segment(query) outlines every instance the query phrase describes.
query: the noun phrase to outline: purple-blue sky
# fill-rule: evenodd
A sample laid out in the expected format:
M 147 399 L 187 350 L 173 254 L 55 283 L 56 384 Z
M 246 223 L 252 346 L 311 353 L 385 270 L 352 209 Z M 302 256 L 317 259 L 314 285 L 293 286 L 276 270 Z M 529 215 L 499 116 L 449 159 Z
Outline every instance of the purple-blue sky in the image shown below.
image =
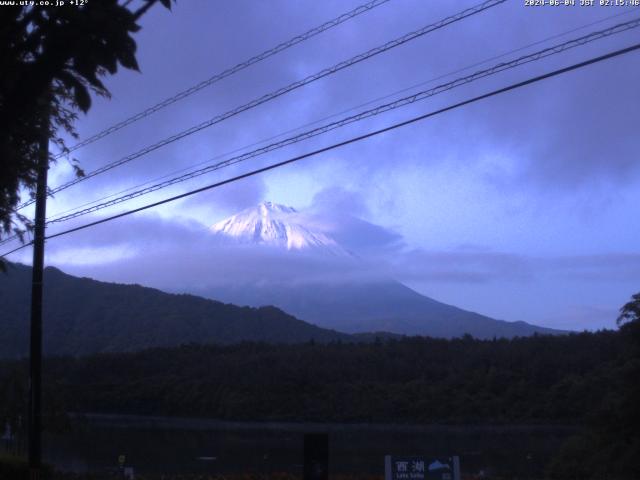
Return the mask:
M 493 98 L 315 158 L 150 211 L 48 242 L 47 262 L 72 273 L 170 288 L 175 274 L 150 270 L 161 259 L 193 277 L 229 273 L 215 266 L 215 252 L 198 247 L 208 225 L 265 199 L 321 213 L 332 234 L 413 288 L 436 299 L 497 318 L 571 329 L 614 327 L 618 308 L 640 289 L 640 165 L 639 158 L 640 53 L 632 54 Z M 504 60 L 640 16 L 640 11 L 617 7 L 526 7 L 523 0 L 513 0 L 354 66 L 58 194 L 47 207 L 52 215 L 92 200 L 193 165 L 371 101 L 411 87 L 509 51 L 615 15 L 620 15 L 508 56 Z M 106 81 L 113 99 L 96 99 L 90 113 L 77 121 L 81 139 L 270 47 L 359 5 L 363 0 L 336 1 L 250 0 L 233 1 L 179 0 L 171 13 L 159 7 L 144 18 L 137 38 L 141 73 L 122 71 Z M 224 80 L 128 128 L 75 152 L 83 168 L 90 170 L 338 62 L 477 3 L 468 1 L 393 0 L 389 3 Z M 113 208 L 79 221 L 119 212 L 442 107 L 504 85 L 637 42 L 640 28 L 471 84 L 430 99 Z M 72 178 L 70 165 L 62 159 L 49 175 L 51 187 Z M 224 268 L 250 270 L 240 256 Z M 445 78 L 440 83 L 494 64 L 497 60 Z M 29 253 L 24 251 L 10 258 L 28 262 Z M 51 228 L 51 233 L 69 227 L 69 223 Z

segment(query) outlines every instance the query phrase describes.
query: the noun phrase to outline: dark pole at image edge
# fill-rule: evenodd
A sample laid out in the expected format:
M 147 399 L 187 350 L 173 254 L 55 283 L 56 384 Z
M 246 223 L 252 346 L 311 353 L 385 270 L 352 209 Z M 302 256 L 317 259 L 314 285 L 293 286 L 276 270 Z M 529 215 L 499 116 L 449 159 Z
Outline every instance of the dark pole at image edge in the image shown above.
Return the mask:
M 36 203 L 34 225 L 32 284 L 30 328 L 29 398 L 28 425 L 28 460 L 31 480 L 38 480 L 42 461 L 42 444 L 41 440 L 42 424 L 41 384 L 42 356 L 42 307 L 46 206 L 47 192 L 47 180 L 49 153 L 49 107 L 50 97 L 48 93 L 42 100 L 43 111 L 37 169 Z

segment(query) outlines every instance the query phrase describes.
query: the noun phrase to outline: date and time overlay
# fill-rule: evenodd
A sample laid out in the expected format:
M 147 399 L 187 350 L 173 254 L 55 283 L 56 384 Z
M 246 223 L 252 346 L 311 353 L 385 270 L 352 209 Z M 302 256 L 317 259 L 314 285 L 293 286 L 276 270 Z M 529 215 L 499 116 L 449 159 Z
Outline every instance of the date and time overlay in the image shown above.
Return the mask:
M 640 7 L 640 0 L 522 0 L 524 7 Z M 89 0 L 0 0 L 0 6 L 30 6 L 34 7 L 41 6 L 75 6 L 80 7 L 88 4 Z
M 640 7 L 640 0 L 523 0 L 525 7 L 603 7 Z

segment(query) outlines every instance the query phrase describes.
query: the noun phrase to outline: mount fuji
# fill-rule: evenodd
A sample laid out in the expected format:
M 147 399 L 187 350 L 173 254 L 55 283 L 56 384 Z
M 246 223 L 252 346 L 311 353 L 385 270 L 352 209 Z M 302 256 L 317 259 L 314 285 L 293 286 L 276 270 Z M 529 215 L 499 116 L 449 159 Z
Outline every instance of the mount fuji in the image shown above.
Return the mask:
M 349 274 L 363 269 L 363 263 L 327 233 L 316 227 L 312 217 L 289 207 L 270 202 L 265 202 L 214 224 L 209 230 L 214 236 L 231 245 L 250 245 L 281 253 L 271 278 L 260 277 L 254 281 L 219 283 L 194 293 L 234 304 L 255 307 L 273 305 L 306 322 L 351 334 L 381 332 L 403 335 L 418 335 L 449 338 L 470 334 L 477 338 L 510 337 L 531 335 L 535 333 L 550 334 L 562 332 L 521 322 L 509 322 L 495 319 L 434 300 L 415 291 L 395 280 L 378 276 L 371 278 Z M 341 266 L 324 280 L 301 280 L 314 268 L 320 265 L 325 270 Z M 327 261 L 300 268 L 300 252 Z M 276 277 L 276 270 L 299 273 L 300 278 L 292 278 L 283 282 L 281 277 Z
M 311 225 L 304 224 L 306 219 L 297 212 L 294 208 L 270 202 L 263 202 L 256 207 L 250 208 L 219 222 L 214 224 L 210 229 L 213 234 L 232 243 L 259 245 L 295 251 L 345 256 L 352 256 L 349 252 L 341 247 L 336 241 L 326 234 L 315 229 Z

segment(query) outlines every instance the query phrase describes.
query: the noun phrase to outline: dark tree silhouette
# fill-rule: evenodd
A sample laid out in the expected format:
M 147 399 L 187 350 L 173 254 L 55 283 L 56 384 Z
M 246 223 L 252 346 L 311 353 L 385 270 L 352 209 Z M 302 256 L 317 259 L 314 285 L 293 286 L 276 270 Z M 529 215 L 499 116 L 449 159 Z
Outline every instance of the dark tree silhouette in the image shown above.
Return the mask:
M 100 0 L 87 2 L 85 6 L 75 7 L 4 6 L 0 16 L 0 158 L 0 238 L 12 234 L 22 235 L 30 225 L 29 220 L 16 211 L 21 189 L 34 193 L 37 175 L 38 145 L 44 134 L 64 152 L 66 147 L 60 133 L 64 131 L 76 137 L 74 125 L 78 112 L 87 112 L 91 106 L 91 95 L 110 96 L 100 78 L 117 72 L 119 66 L 137 71 L 136 44 L 132 35 L 140 29 L 138 19 L 158 2 L 170 9 L 171 0 L 144 0 L 138 9 L 130 9 L 131 0 Z M 76 162 L 72 160 L 77 174 L 83 174 Z
M 621 308 L 619 317 L 617 319 L 618 324 L 621 325 L 630 322 L 638 322 L 640 319 L 640 292 L 632 295 L 632 299 Z

